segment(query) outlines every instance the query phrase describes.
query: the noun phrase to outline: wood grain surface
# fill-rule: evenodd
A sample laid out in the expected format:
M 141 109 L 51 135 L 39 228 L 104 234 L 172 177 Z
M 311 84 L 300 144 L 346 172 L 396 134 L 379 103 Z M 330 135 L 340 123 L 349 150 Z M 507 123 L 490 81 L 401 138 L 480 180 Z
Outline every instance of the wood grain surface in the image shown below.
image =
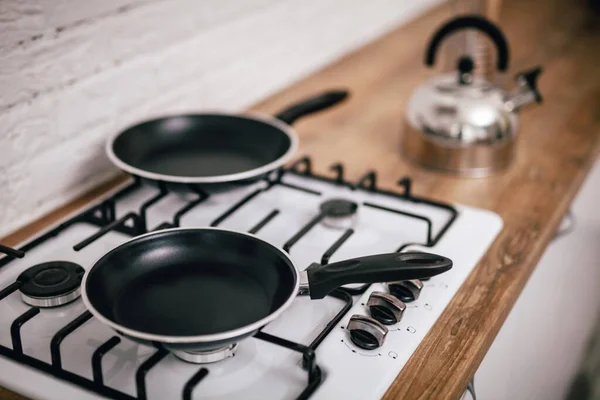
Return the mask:
M 507 85 L 512 85 L 512 76 L 519 70 L 541 64 L 545 68 L 539 83 L 545 104 L 523 110 L 517 158 L 513 166 L 502 174 L 485 179 L 462 179 L 420 169 L 404 160 L 398 150 L 403 110 L 412 90 L 435 71 L 426 70 L 422 63 L 425 44 L 438 25 L 451 16 L 449 5 L 444 5 L 344 58 L 255 106 L 254 110 L 272 113 L 297 99 L 329 87 L 348 87 L 352 93 L 351 99 L 345 104 L 330 111 L 299 121 L 296 126 L 302 143 L 298 156 L 311 155 L 316 172 L 326 173 L 333 162 L 345 163 L 347 178 L 356 179 L 369 169 L 377 169 L 380 187 L 391 189 L 399 177 L 409 175 L 414 179 L 414 193 L 440 200 L 455 202 L 492 210 L 503 217 L 505 228 L 449 305 L 386 394 L 385 399 L 454 399 L 459 398 L 487 351 L 544 251 L 597 156 L 600 145 L 600 19 L 586 9 L 586 1 L 553 0 L 524 2 L 516 0 L 503 0 L 499 21 L 511 44 L 511 69 L 505 78 Z M 4 243 L 13 245 L 99 195 L 101 190 L 4 239 Z M 23 399 L 0 389 L 0 399 Z

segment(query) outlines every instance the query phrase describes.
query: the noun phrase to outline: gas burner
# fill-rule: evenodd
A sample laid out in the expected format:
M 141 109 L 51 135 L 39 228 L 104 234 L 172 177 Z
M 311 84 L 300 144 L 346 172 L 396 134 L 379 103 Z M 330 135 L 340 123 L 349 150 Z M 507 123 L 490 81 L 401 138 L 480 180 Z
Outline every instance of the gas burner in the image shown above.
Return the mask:
M 341 229 L 348 229 L 352 227 L 356 220 L 358 205 L 357 203 L 349 200 L 338 198 L 334 198 L 326 201 L 320 205 L 320 209 L 324 225 L 334 228 Z
M 217 362 L 233 356 L 234 356 L 238 346 L 236 343 L 226 347 L 210 351 L 202 352 L 191 352 L 179 350 L 173 352 L 173 354 L 184 361 L 196 364 L 205 364 Z
M 77 299 L 80 295 L 80 288 L 81 280 L 85 271 L 82 267 L 75 263 L 64 261 L 55 261 L 39 264 L 29 268 L 19 275 L 17 280 L 23 284 L 20 289 L 22 300 L 29 305 L 39 307 L 55 307 L 69 303 Z

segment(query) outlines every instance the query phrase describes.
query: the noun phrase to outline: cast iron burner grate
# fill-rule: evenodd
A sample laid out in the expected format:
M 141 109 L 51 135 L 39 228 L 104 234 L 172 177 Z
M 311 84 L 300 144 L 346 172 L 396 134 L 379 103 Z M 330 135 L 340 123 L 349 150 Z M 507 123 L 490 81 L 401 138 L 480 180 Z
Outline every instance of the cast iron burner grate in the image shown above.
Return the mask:
M 93 380 L 63 369 L 60 345 L 64 339 L 93 317 L 87 310 L 59 330 L 51 340 L 51 363 L 24 354 L 20 333 L 22 326 L 41 312 L 39 307 L 33 306 L 13 321 L 10 328 L 13 349 L 0 345 L 0 355 L 91 391 L 108 398 L 119 400 L 146 400 L 146 376 L 150 370 L 168 355 L 168 351 L 158 346 L 155 353 L 139 366 L 136 373 L 136 398 L 105 385 L 101 366 L 103 356 L 120 343 L 121 338 L 115 334 L 94 351 L 90 361 L 92 368 Z M 334 164 L 331 168 L 335 173 L 334 177 L 319 176 L 312 172 L 310 158 L 304 157 L 287 169 L 280 169 L 273 176 L 265 178 L 266 186 L 252 192 L 213 220 L 209 226 L 217 226 L 258 195 L 278 185 L 320 196 L 321 192 L 282 181 L 282 177 L 287 174 L 301 175 L 317 180 L 343 186 L 353 190 L 362 190 L 394 197 L 407 201 L 424 204 L 447 211 L 450 217 L 435 236 L 432 221 L 427 217 L 365 202 L 361 206 L 374 208 L 387 212 L 399 214 L 422 221 L 428 227 L 424 243 L 404 243 L 399 246 L 398 253 L 410 245 L 416 244 L 428 247 L 434 246 L 456 220 L 459 212 L 450 205 L 414 196 L 411 192 L 411 179 L 406 177 L 399 180 L 398 185 L 403 189 L 401 193 L 381 190 L 376 187 L 377 174 L 371 170 L 355 183 L 344 180 L 344 168 L 342 164 Z M 7 255 L 0 260 L 0 268 L 7 267 L 13 260 L 77 223 L 87 223 L 99 227 L 98 231 L 73 246 L 74 250 L 79 251 L 112 230 L 131 236 L 147 233 L 146 213 L 148 208 L 169 194 L 169 190 L 164 182 L 158 182 L 159 192 L 144 202 L 137 212 L 131 212 L 116 220 L 115 206 L 118 201 L 142 186 L 140 177 L 134 177 L 133 182 L 98 204 L 89 207 L 42 235 L 26 243 L 19 250 L 0 245 L 0 252 Z M 316 349 L 354 304 L 352 296 L 364 293 L 370 285 L 364 285 L 357 288 L 344 288 L 333 291 L 329 296 L 342 300 L 344 306 L 308 346 L 259 331 L 253 339 L 261 340 L 302 354 L 302 367 L 307 373 L 307 385 L 297 398 L 306 400 L 317 389 L 324 379 L 322 372 L 316 361 Z M 179 226 L 182 216 L 199 205 L 210 196 L 200 188 L 190 184 L 190 189 L 196 196 L 173 214 L 172 220 L 161 223 L 155 230 Z M 288 251 L 316 225 L 329 215 L 327 206 L 284 244 L 284 250 Z M 191 399 L 194 391 L 204 379 L 210 379 L 210 369 L 202 367 L 187 381 L 182 390 L 182 399 Z M 349 227 L 323 254 L 320 260 L 321 264 L 327 264 L 330 258 L 355 231 Z M 256 234 L 281 212 L 275 208 L 248 231 Z M 0 291 L 0 301 L 24 286 L 24 282 L 18 280 Z M 343 203 L 338 206 L 351 206 L 344 210 L 344 217 L 356 212 L 355 204 Z

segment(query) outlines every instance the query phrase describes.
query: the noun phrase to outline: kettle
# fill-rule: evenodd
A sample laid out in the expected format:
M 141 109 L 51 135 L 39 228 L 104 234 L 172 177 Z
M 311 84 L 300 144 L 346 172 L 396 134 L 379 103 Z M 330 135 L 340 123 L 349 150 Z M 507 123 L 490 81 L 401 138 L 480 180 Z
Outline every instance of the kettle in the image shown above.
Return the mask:
M 436 76 L 417 87 L 407 105 L 401 142 L 402 153 L 409 159 L 424 167 L 472 177 L 488 176 L 509 166 L 514 157 L 518 126 L 518 111 L 525 106 L 534 102 L 541 103 L 542 98 L 537 89 L 537 81 L 542 69 L 538 67 L 520 73 L 516 76 L 517 88 L 509 93 L 481 77 L 473 75 L 474 63 L 471 57 L 464 55 L 458 59 L 456 71 Z M 464 29 L 476 29 L 487 35 L 495 45 L 497 54 L 496 69 L 501 72 L 508 70 L 509 50 L 504 34 L 495 24 L 477 15 L 466 15 L 454 19 L 442 26 L 431 39 L 426 53 L 425 64 L 430 67 L 434 65 L 436 52 L 443 39 L 456 31 Z

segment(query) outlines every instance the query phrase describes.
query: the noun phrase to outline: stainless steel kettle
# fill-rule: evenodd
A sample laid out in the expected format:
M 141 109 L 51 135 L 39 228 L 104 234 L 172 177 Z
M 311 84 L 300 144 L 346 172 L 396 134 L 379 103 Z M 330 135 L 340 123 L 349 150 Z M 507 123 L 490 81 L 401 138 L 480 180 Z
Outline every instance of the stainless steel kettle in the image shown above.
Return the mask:
M 459 58 L 456 71 L 433 77 L 416 89 L 407 105 L 401 147 L 404 155 L 422 166 L 466 176 L 486 176 L 506 168 L 514 157 L 518 126 L 518 111 L 528 104 L 543 101 L 536 84 L 542 68 L 538 67 L 516 75 L 517 89 L 507 92 L 473 73 L 474 63 L 470 56 L 466 55 Z M 475 15 L 466 15 L 454 19 L 442 26 L 432 38 L 428 47 L 425 60 L 426 65 L 433 66 L 438 47 L 446 36 L 463 29 L 476 29 L 486 34 L 496 46 L 498 72 L 506 71 L 509 61 L 509 49 L 504 35 L 496 25 L 482 17 Z

